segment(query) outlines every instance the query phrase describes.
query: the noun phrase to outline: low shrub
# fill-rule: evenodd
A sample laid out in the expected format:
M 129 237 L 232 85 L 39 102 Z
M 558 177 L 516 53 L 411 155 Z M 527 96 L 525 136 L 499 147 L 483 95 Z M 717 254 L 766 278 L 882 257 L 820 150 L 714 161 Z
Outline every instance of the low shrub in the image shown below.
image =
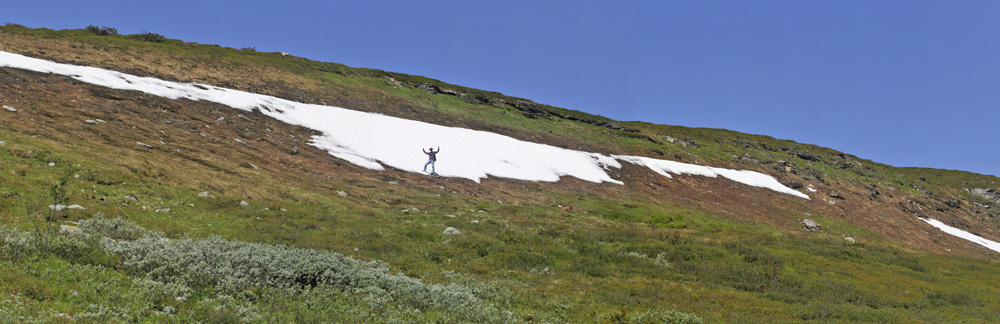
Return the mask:
M 169 240 L 159 236 L 148 236 L 132 241 L 108 242 L 107 249 L 121 258 L 120 266 L 131 273 L 148 275 L 149 279 L 165 283 L 183 285 L 195 289 L 210 288 L 225 294 L 257 289 L 329 289 L 358 295 L 374 305 L 397 305 L 421 311 L 437 310 L 472 318 L 480 318 L 486 314 L 498 315 L 503 313 L 484 306 L 472 290 L 464 286 L 453 284 L 445 285 L 428 283 L 399 274 L 391 274 L 386 266 L 379 262 L 359 261 L 337 253 L 282 246 L 230 241 L 217 237 L 196 240 L 188 239 Z
M 142 41 L 151 42 L 163 42 L 166 38 L 163 36 L 157 33 L 147 32 L 148 31 L 143 31 L 142 33 L 135 35 L 135 38 Z
M 685 324 L 698 324 L 703 323 L 703 320 L 699 317 L 693 314 L 681 312 L 676 310 L 668 310 L 670 311 L 656 309 L 658 310 L 650 310 L 644 313 L 639 313 L 630 318 L 629 323 L 645 324 L 648 323 Z
M 640 324 L 699 324 L 704 323 L 703 319 L 695 315 L 674 310 L 669 311 L 657 309 L 647 311 L 642 313 L 636 312 L 627 312 L 623 309 L 609 312 L 597 316 L 597 323 L 617 323 Z
M 97 213 L 91 218 L 80 222 L 79 227 L 84 231 L 89 234 L 100 237 L 107 237 L 118 240 L 132 240 L 140 238 L 147 234 L 147 230 L 140 226 L 119 217 L 111 218 L 105 217 L 103 213 Z
M 103 36 L 118 35 L 118 32 L 116 28 L 106 26 L 100 27 L 94 25 L 90 25 L 85 28 L 98 36 Z

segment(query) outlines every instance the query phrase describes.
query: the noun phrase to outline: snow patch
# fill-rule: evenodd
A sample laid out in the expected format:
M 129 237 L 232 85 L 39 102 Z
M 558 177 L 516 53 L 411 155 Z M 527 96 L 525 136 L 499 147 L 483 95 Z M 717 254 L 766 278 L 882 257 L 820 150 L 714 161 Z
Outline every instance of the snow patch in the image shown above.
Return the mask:
M 957 228 L 947 225 L 940 221 L 934 219 L 924 218 L 918 218 L 921 220 L 951 235 L 967 240 L 985 247 L 996 252 L 1000 252 L 1000 242 L 993 241 Z
M 697 175 L 714 178 L 720 176 L 744 184 L 751 186 L 765 188 L 806 199 L 810 199 L 808 195 L 787 187 L 783 185 L 774 178 L 765 174 L 753 171 L 728 169 L 696 165 L 666 160 L 661 160 L 643 157 L 634 156 L 612 155 L 614 158 L 638 165 L 645 166 L 658 173 L 669 178 L 673 178 L 669 173 Z
M 671 179 L 670 173 L 700 175 L 710 177 L 720 176 L 745 184 L 809 199 L 807 195 L 786 187 L 770 176 L 757 172 L 708 167 L 671 161 L 632 156 L 616 155 L 608 156 L 519 140 L 495 133 L 439 125 L 329 106 L 300 103 L 265 95 L 195 83 L 178 83 L 90 67 L 58 63 L 0 51 L 0 66 L 68 76 L 80 81 L 116 89 L 139 91 L 171 99 L 207 100 L 245 111 L 259 109 L 261 113 L 286 123 L 307 127 L 322 133 L 312 137 L 308 143 L 351 163 L 374 170 L 384 170 L 386 166 L 409 172 L 420 172 L 426 158 L 419 149 L 431 147 L 442 148 L 436 169 L 441 176 L 465 178 L 478 182 L 489 176 L 531 181 L 555 182 L 565 175 L 592 182 L 624 183 L 610 177 L 606 170 L 610 168 L 621 168 L 619 160 L 647 167 Z

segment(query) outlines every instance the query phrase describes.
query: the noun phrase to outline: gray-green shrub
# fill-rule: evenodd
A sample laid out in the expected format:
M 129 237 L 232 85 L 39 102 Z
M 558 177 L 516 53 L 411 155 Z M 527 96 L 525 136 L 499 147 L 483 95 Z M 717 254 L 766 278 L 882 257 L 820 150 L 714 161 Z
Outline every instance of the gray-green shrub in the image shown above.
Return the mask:
M 383 263 L 356 260 L 336 253 L 284 246 L 230 241 L 217 237 L 196 240 L 190 239 L 169 240 L 158 236 L 149 236 L 133 241 L 108 242 L 107 249 L 121 258 L 120 266 L 131 273 L 148 275 L 150 279 L 166 283 L 173 283 L 195 288 L 212 288 L 224 294 L 263 288 L 290 289 L 314 288 L 329 289 L 360 296 L 373 305 L 399 305 L 422 311 L 434 310 L 476 318 L 505 318 L 505 313 L 486 307 L 470 288 L 455 284 L 431 284 L 399 274 L 391 274 L 389 268 Z
M 137 239 L 147 234 L 147 230 L 140 226 L 119 217 L 111 218 L 105 217 L 103 213 L 97 213 L 91 218 L 80 222 L 79 227 L 86 233 L 100 237 L 109 237 L 118 240 L 120 239 L 131 240 Z

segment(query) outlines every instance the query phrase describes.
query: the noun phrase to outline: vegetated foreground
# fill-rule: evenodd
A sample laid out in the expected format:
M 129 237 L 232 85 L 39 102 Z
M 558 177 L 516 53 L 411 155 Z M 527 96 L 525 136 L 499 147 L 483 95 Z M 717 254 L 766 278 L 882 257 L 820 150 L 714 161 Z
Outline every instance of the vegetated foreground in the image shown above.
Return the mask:
M 375 171 L 349 164 L 307 144 L 313 131 L 212 103 L 165 99 L 136 92 L 112 90 L 56 76 L 11 69 L 0 69 L 0 103 L 17 111 L 0 110 L 0 160 L 0 225 L 4 226 L 0 257 L 0 318 L 16 321 L 339 322 L 729 322 L 995 322 L 998 313 L 996 253 L 936 230 L 915 217 L 931 217 L 996 241 L 995 211 L 990 208 L 997 178 L 958 172 L 891 168 L 827 149 L 726 131 L 603 121 L 628 130 L 603 125 L 594 117 L 412 76 L 358 70 L 278 55 L 178 42 L 145 42 L 125 36 L 98 36 L 86 30 L 56 32 L 9 26 L 0 28 L 0 50 L 174 80 L 218 85 L 306 102 L 317 102 L 487 131 L 561 147 L 596 152 L 650 156 L 768 173 L 791 187 L 818 189 L 810 201 L 717 178 L 677 176 L 671 180 L 636 165 L 609 171 L 627 185 L 598 184 L 571 178 L 542 183 L 487 178 L 480 184 L 463 179 L 433 178 L 397 170 Z M 801 228 L 806 217 L 822 225 L 815 233 Z M 55 203 L 86 207 L 55 212 L 47 206 Z M 83 234 L 53 232 L 60 225 L 77 227 Z M 451 226 L 463 234 L 443 234 Z

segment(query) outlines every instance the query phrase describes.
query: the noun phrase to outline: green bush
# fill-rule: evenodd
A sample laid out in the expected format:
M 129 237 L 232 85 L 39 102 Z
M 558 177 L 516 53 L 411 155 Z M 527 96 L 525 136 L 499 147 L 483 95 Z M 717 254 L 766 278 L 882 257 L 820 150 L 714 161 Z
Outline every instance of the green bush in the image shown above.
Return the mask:
M 32 255 L 38 250 L 35 244 L 35 236 L 28 232 L 21 231 L 14 229 L 8 229 L 0 225 L 0 252 L 0 256 L 4 259 L 19 260 L 27 256 Z
M 151 42 L 163 42 L 166 38 L 163 36 L 157 33 L 147 32 L 148 31 L 143 31 L 142 33 L 135 35 L 135 38 L 142 41 Z
M 100 27 L 94 25 L 90 25 L 85 28 L 98 36 L 103 36 L 118 35 L 118 32 L 116 28 L 106 26 Z
M 99 237 L 107 237 L 118 240 L 122 239 L 129 240 L 133 240 L 142 237 L 147 233 L 146 229 L 119 217 L 113 218 L 106 218 L 103 213 L 97 213 L 90 219 L 84 220 L 80 222 L 79 227 L 86 233 Z
M 186 239 L 170 240 L 157 236 L 149 236 L 133 241 L 120 241 L 107 244 L 108 250 L 121 257 L 121 267 L 132 273 L 148 275 L 151 280 L 182 285 L 196 289 L 209 288 L 222 292 L 232 293 L 249 290 L 273 288 L 282 289 L 333 289 L 340 292 L 356 294 L 375 305 L 399 305 L 421 311 L 436 310 L 476 317 L 500 312 L 485 308 L 481 300 L 467 287 L 454 284 L 445 285 L 431 284 L 399 274 L 391 274 L 385 264 L 355 260 L 336 253 L 290 247 L 230 241 L 216 237 L 198 240 Z

